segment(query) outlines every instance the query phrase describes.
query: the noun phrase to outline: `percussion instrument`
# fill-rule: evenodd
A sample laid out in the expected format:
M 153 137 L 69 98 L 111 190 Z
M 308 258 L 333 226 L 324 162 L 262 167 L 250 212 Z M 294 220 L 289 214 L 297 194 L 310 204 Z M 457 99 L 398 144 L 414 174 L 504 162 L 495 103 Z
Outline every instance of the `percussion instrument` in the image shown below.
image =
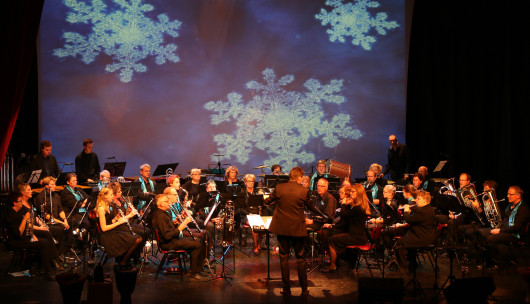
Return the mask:
M 330 159 L 326 159 L 326 173 L 329 174 L 334 175 L 338 177 L 344 178 L 348 177 L 349 178 L 351 174 L 351 165 L 342 163 Z

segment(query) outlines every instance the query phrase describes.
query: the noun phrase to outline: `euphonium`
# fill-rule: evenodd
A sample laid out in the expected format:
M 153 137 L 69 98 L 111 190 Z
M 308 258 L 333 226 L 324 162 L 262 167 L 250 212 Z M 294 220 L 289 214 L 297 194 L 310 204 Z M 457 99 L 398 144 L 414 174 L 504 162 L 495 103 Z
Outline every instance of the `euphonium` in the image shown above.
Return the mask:
M 457 197 L 465 207 L 467 207 L 473 210 L 477 218 L 481 223 L 483 225 L 487 224 L 481 213 L 473 204 L 475 201 L 480 204 L 478 200 L 478 196 L 477 196 L 474 184 L 469 184 L 467 185 L 462 187 L 457 190 Z
M 442 182 L 444 186 L 441 187 L 439 191 L 440 194 L 443 194 L 448 191 L 452 193 L 451 194 L 452 196 L 456 196 L 456 192 L 454 184 L 454 177 L 444 181 L 442 181 Z
M 484 194 L 482 198 L 483 206 L 484 211 L 486 218 L 490 224 L 491 228 L 499 228 L 502 223 L 502 219 L 500 211 L 497 203 L 496 194 L 494 188 L 489 190 L 484 190 Z

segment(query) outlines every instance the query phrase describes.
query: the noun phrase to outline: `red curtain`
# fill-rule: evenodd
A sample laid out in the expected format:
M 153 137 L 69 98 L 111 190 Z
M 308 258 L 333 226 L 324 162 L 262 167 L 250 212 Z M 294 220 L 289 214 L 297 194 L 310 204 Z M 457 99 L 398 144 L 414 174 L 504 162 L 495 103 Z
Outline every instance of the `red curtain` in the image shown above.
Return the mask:
M 13 132 L 23 98 L 31 65 L 36 52 L 36 42 L 44 0 L 18 0 L 16 1 L 7 1 L 3 2 L 2 16 L 0 21 L 2 32 L 2 55 L 0 56 L 3 78 L 0 84 L 2 100 L 0 108 L 0 157 L 2 165 L 4 160 Z

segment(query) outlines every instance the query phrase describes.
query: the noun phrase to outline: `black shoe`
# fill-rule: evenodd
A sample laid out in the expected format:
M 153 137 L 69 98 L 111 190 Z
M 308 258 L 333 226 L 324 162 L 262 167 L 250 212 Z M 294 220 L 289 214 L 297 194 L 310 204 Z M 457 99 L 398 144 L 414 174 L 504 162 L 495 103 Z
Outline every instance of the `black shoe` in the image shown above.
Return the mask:
M 337 268 L 325 267 L 327 268 L 324 268 L 320 271 L 323 273 L 335 273 L 337 270 Z
M 301 296 L 308 296 L 309 294 L 309 290 L 307 289 L 303 290 L 302 291 Z
M 279 292 L 283 295 L 286 296 L 290 296 L 291 294 L 291 290 L 289 289 L 283 289 Z

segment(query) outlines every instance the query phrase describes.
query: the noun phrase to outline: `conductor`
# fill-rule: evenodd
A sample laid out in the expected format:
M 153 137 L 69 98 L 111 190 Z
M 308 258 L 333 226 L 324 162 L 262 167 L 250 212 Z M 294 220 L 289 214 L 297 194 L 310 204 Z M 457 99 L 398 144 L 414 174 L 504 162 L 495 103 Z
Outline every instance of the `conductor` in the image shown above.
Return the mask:
M 266 205 L 276 204 L 272 220 L 268 230 L 276 234 L 279 246 L 279 251 L 283 288 L 281 292 L 285 297 L 291 294 L 290 283 L 290 274 L 288 261 L 291 247 L 293 247 L 297 263 L 298 276 L 303 295 L 309 295 L 306 267 L 306 262 L 304 256 L 304 241 L 307 234 L 304 213 L 304 209 L 306 208 L 326 218 L 314 205 L 310 199 L 309 193 L 308 189 L 299 184 L 305 172 L 299 167 L 294 167 L 289 174 L 289 182 L 278 184 L 276 188 L 270 196 L 265 201 Z

